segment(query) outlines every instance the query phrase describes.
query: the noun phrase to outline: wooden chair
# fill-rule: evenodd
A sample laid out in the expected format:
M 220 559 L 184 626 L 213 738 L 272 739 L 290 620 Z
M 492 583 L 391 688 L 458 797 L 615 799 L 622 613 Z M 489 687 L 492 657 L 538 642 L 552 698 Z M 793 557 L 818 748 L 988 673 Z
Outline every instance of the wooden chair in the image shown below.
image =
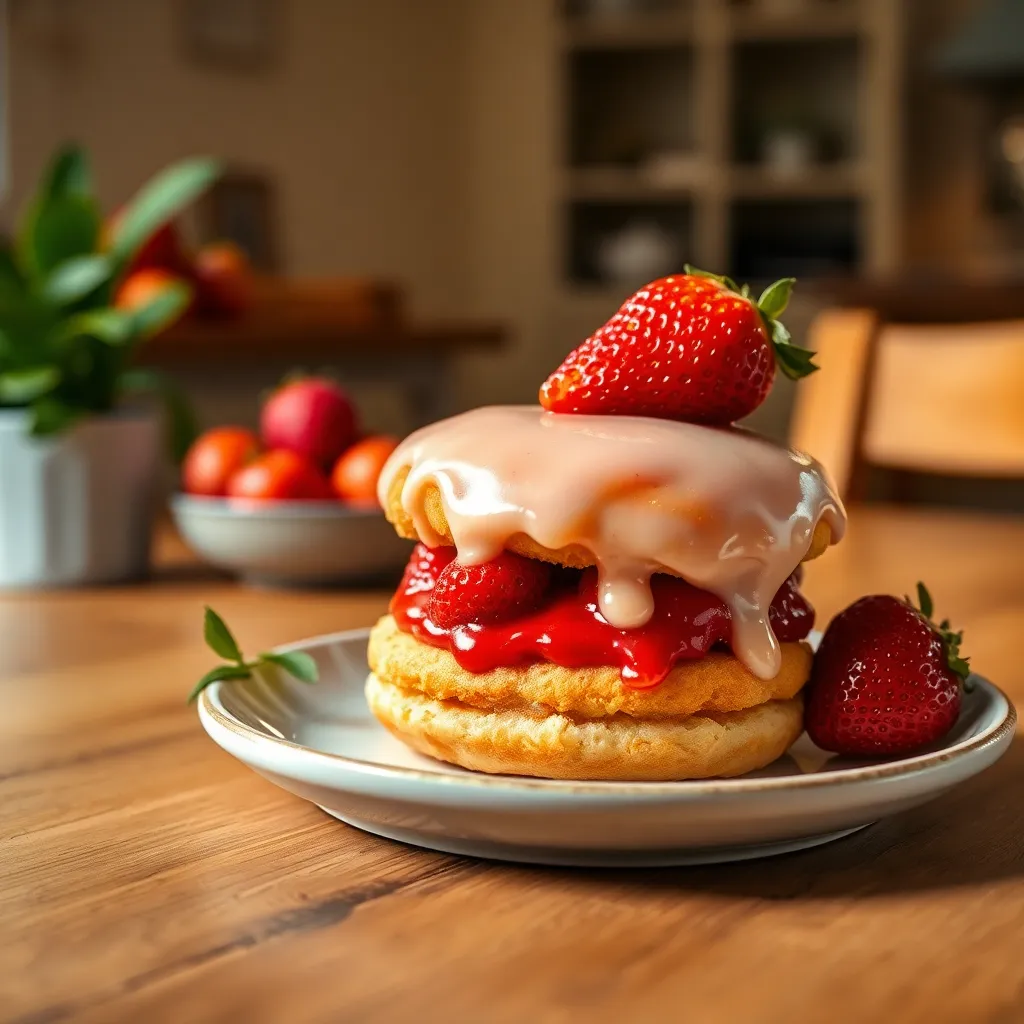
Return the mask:
M 866 469 L 876 467 L 922 473 L 1024 480 L 1024 319 L 952 324 L 905 324 L 888 322 L 874 309 L 829 309 L 818 316 L 811 328 L 808 346 L 817 351 L 820 370 L 799 385 L 790 436 L 794 446 L 815 456 L 828 468 L 845 500 L 864 497 Z

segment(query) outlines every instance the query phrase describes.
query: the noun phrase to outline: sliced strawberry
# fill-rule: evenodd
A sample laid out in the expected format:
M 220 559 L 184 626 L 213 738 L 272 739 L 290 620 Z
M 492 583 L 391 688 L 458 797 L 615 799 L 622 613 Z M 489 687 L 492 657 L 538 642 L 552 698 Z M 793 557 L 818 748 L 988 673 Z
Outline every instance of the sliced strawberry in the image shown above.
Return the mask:
M 442 572 L 454 559 L 457 551 L 454 547 L 429 548 L 422 543 L 416 543 L 395 596 L 402 595 L 409 597 L 431 591 Z
M 799 566 L 778 591 L 769 608 L 769 619 L 770 625 L 778 640 L 783 643 L 804 639 L 814 626 L 815 611 L 799 589 L 802 570 Z
M 918 585 L 920 608 L 891 596 L 869 596 L 861 599 L 832 619 L 816 655 L 808 691 L 806 725 L 810 737 L 822 748 L 842 754 L 874 756 L 912 752 L 941 739 L 955 724 L 962 704 L 962 692 L 970 667 L 958 651 L 963 634 L 951 632 L 947 621 L 936 626 L 931 620 L 932 600 L 922 584 Z
M 544 596 L 551 582 L 552 568 L 547 563 L 531 560 L 509 552 L 504 552 L 490 562 L 473 566 L 463 566 L 455 560 L 445 567 L 433 588 L 428 609 L 428 618 L 437 626 L 447 630 L 459 625 L 507 620 L 537 608 Z
M 755 303 L 746 286 L 738 287 L 730 279 L 687 268 L 687 273 L 657 280 L 636 292 L 606 324 L 571 352 L 540 389 L 540 405 L 557 413 L 638 415 L 725 426 L 751 413 L 768 396 L 777 366 L 793 380 L 813 372 L 812 353 L 791 344 L 789 333 L 778 319 L 788 303 L 794 279 L 782 279 L 766 289 Z

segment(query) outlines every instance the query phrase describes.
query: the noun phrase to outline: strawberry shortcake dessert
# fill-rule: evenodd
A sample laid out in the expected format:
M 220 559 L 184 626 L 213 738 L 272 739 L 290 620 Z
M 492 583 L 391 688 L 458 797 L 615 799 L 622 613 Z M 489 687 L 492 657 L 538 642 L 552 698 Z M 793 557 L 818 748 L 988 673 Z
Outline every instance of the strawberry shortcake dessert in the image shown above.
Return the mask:
M 783 754 L 803 729 L 803 688 L 811 673 L 812 654 L 806 642 L 815 614 L 800 591 L 800 565 L 842 539 L 845 512 L 826 474 L 813 459 L 732 425 L 763 401 L 778 369 L 795 378 L 814 370 L 810 353 L 793 345 L 780 321 L 793 281 L 777 282 L 756 300 L 731 281 L 689 270 L 638 290 L 609 322 L 572 352 L 541 388 L 539 406 L 483 407 L 423 428 L 398 446 L 380 475 L 379 498 L 397 532 L 418 542 L 389 611 L 371 631 L 366 697 L 375 716 L 405 743 L 425 754 L 469 769 L 564 779 L 669 780 L 738 775 L 765 766 Z

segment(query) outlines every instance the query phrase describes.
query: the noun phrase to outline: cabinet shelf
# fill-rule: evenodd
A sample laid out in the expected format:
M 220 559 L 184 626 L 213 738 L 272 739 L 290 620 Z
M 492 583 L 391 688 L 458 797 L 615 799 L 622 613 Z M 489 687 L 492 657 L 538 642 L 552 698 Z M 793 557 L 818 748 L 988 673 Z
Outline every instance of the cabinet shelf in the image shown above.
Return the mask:
M 861 167 L 856 164 L 819 165 L 812 166 L 791 175 L 782 175 L 760 166 L 733 166 L 728 174 L 729 190 L 734 198 L 787 198 L 798 199 L 857 198 L 865 189 L 865 176 Z
M 732 38 L 738 41 L 789 41 L 854 38 L 866 31 L 862 12 L 853 6 L 842 5 L 832 8 L 823 6 L 819 9 L 811 7 L 792 14 L 772 14 L 757 9 L 735 8 L 730 13 L 729 32 Z
M 670 183 L 663 183 L 652 179 L 640 171 L 629 169 L 605 168 L 581 168 L 570 171 L 564 176 L 562 190 L 564 197 L 569 200 L 578 200 L 620 202 L 639 202 L 663 199 L 690 198 L 701 186 L 706 178 L 703 165 L 696 165 L 686 179 Z
M 569 50 L 626 50 L 686 46 L 694 42 L 694 30 L 692 20 L 675 12 L 667 14 L 611 18 L 574 19 L 564 27 L 561 35 L 562 45 Z

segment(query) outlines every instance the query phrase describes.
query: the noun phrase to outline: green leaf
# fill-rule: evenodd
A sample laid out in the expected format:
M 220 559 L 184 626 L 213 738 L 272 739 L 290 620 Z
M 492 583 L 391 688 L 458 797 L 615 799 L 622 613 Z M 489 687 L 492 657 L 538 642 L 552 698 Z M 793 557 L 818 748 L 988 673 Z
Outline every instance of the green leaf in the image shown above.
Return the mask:
M 30 430 L 32 436 L 41 437 L 50 436 L 65 431 L 85 415 L 87 410 L 67 404 L 55 396 L 47 395 L 33 402 L 31 406 L 32 419 Z
M 59 150 L 49 167 L 44 178 L 43 195 L 48 199 L 71 194 L 90 196 L 92 192 L 92 178 L 87 156 L 77 144 L 67 144 Z
M 16 406 L 25 406 L 53 390 L 60 383 L 61 375 L 59 369 L 54 366 L 40 366 L 28 368 L 9 370 L 0 374 L 0 403 Z
M 83 337 L 92 337 L 108 345 L 116 347 L 124 344 L 132 338 L 135 327 L 132 315 L 120 310 L 108 307 L 85 311 L 71 316 L 60 324 L 54 335 L 54 344 L 59 347 L 68 341 Z
M 742 294 L 742 290 L 733 279 L 727 276 L 715 274 L 695 267 L 689 264 L 684 264 L 684 271 L 687 275 L 705 278 L 715 281 L 723 285 L 731 291 Z
M 183 391 L 169 378 L 155 370 L 140 368 L 124 371 L 119 378 L 119 388 L 126 392 L 148 392 L 157 394 L 163 401 L 166 418 L 168 448 L 175 462 L 179 464 L 198 435 L 198 425 L 193 411 Z
M 183 161 L 164 170 L 146 184 L 134 197 L 118 220 L 111 248 L 116 270 L 120 271 L 131 259 L 155 231 L 171 220 L 203 193 L 220 173 L 219 164 L 213 160 L 200 158 Z
M 168 327 L 181 317 L 189 306 L 192 296 L 192 289 L 183 282 L 174 282 L 161 289 L 148 303 L 132 312 L 134 337 L 145 339 L 153 336 Z
M 32 278 L 40 281 L 59 265 L 70 258 L 95 252 L 100 226 L 100 215 L 95 203 L 90 197 L 70 193 L 51 197 L 39 197 L 29 207 L 17 237 L 17 253 L 20 266 Z
M 795 278 L 785 278 L 777 281 L 762 292 L 757 304 L 764 316 L 771 320 L 776 320 L 785 310 L 790 300 L 796 280 Z
M 270 663 L 277 666 L 300 681 L 306 683 L 314 683 L 320 678 L 317 664 L 313 657 L 307 653 L 296 651 L 294 652 L 266 652 L 259 655 L 259 661 Z
M 84 298 L 104 283 L 111 279 L 113 268 L 107 256 L 100 254 L 93 254 L 73 257 L 63 262 L 51 272 L 43 287 L 43 296 L 58 305 L 70 305 Z
M 929 592 L 923 583 L 919 581 L 917 584 L 917 592 L 920 611 L 926 618 L 931 619 L 934 608 L 933 602 Z
M 206 673 L 194 686 L 187 699 L 187 703 L 192 704 L 206 688 L 213 683 L 220 681 L 237 680 L 251 678 L 251 672 L 249 668 L 243 665 L 220 665 Z
M 243 663 L 243 656 L 231 632 L 221 617 L 211 608 L 207 606 L 204 611 L 204 639 L 208 646 L 218 655 L 239 664 Z
M 12 251 L 9 246 L 5 245 L 0 248 L 0 303 L 21 298 L 25 292 L 25 284 L 16 262 Z

